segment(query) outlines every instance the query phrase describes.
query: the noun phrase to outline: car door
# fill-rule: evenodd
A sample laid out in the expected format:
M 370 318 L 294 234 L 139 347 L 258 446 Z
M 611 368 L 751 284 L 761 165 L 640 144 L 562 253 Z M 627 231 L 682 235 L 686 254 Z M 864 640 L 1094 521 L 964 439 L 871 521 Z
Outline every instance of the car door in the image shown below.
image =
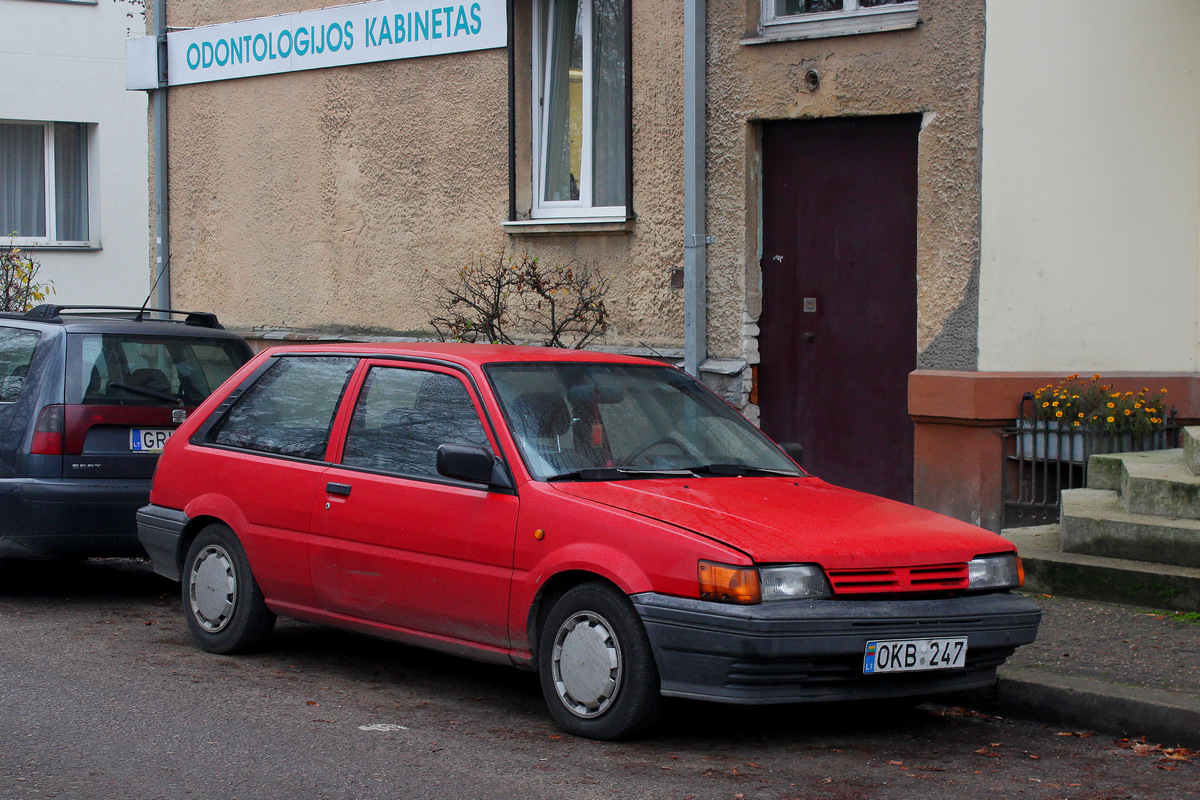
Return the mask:
M 436 472 L 436 454 L 439 444 L 471 444 L 495 449 L 480 414 L 473 389 L 457 370 L 427 365 L 375 362 L 364 364 L 336 466 L 325 471 L 312 514 L 311 574 L 318 599 L 328 611 L 451 639 L 500 648 L 508 648 L 507 612 L 518 501 L 515 494 L 444 478 Z

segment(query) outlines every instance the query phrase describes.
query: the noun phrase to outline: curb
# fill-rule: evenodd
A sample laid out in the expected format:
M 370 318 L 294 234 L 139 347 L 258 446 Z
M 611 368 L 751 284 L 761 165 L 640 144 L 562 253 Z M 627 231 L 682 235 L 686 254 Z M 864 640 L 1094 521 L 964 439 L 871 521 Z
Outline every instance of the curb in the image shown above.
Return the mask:
M 1113 684 L 1030 669 L 1002 670 L 994 687 L 967 694 L 967 705 L 1008 716 L 1090 730 L 1127 738 L 1145 738 L 1164 745 L 1200 748 L 1200 698 L 1158 690 Z

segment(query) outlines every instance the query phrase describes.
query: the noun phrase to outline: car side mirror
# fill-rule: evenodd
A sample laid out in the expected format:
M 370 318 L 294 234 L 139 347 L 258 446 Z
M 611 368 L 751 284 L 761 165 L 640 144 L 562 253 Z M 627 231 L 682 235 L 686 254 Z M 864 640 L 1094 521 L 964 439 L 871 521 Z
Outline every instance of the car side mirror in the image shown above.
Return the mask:
M 803 449 L 802 445 L 796 442 L 784 442 L 779 444 L 780 447 L 789 458 L 798 466 L 802 466 L 803 454 Z
M 502 463 L 487 448 L 463 445 L 443 444 L 438 447 L 436 459 L 436 468 L 438 473 L 449 478 L 475 483 L 485 484 L 492 488 L 511 489 L 512 483 Z

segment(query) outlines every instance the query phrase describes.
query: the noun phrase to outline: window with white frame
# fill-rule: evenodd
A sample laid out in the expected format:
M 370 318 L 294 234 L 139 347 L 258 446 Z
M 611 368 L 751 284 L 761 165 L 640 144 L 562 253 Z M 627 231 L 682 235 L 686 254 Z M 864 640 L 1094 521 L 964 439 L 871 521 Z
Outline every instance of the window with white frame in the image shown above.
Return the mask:
M 765 36 L 790 36 L 796 38 L 853 34 L 914 27 L 918 22 L 917 0 L 762 0 L 762 19 Z
M 533 111 L 534 183 L 532 214 L 533 218 L 585 219 L 622 217 L 626 216 L 628 140 L 627 96 L 628 90 L 628 0 L 539 0 L 535 3 L 534 38 L 534 107 Z
M 0 122 L 0 234 L 6 239 L 15 231 L 17 243 L 32 245 L 45 244 L 85 245 L 90 242 L 88 174 L 88 124 L 57 122 Z

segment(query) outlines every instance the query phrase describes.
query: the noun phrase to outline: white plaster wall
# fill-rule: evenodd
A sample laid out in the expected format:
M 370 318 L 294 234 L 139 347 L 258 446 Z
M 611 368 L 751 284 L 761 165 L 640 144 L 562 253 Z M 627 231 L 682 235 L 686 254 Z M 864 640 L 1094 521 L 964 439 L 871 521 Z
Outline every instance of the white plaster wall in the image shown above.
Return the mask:
M 38 279 L 52 279 L 55 291 L 50 300 L 63 303 L 141 305 L 149 291 L 151 278 L 148 173 L 148 93 L 125 91 L 124 41 L 129 31 L 145 33 L 143 5 L 125 0 L 99 0 L 95 5 L 35 0 L 0 0 L 0 119 L 83 122 L 96 125 L 90 139 L 92 211 L 92 237 L 99 240 L 100 249 L 84 251 L 42 249 L 35 254 L 43 266 Z
M 983 112 L 982 224 L 979 369 L 984 370 L 1147 370 L 1192 371 L 1197 369 L 1197 277 L 1200 272 L 1200 84 L 1200 2 L 1094 0 L 1088 4 L 995 0 L 988 3 Z

